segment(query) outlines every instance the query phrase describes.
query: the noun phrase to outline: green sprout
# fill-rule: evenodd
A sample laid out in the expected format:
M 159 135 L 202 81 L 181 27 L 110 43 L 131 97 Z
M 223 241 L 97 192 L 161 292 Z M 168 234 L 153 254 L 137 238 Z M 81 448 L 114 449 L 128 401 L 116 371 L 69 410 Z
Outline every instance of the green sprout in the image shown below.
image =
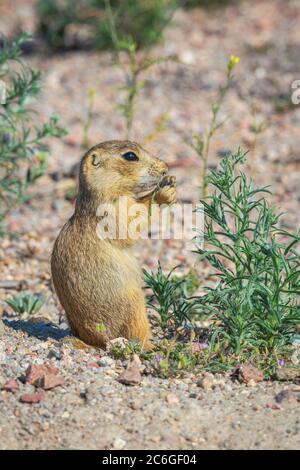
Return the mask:
M 37 313 L 45 303 L 45 298 L 40 295 L 35 295 L 28 293 L 24 292 L 18 296 L 13 296 L 5 301 L 17 314 L 19 314 L 21 319 L 23 320 Z

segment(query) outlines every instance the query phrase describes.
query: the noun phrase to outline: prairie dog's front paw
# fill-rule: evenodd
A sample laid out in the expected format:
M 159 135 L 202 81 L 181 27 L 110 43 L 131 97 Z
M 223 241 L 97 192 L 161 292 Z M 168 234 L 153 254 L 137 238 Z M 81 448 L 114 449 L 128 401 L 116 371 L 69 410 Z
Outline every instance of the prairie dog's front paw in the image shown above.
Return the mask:
M 161 182 L 159 186 L 162 188 L 167 186 L 172 187 L 176 187 L 176 177 L 174 176 L 167 175 L 166 177 L 165 175 Z
M 161 182 L 160 184 L 160 188 L 156 193 L 154 198 L 156 203 L 161 204 L 172 204 L 176 202 L 176 177 L 174 176 L 165 176 Z

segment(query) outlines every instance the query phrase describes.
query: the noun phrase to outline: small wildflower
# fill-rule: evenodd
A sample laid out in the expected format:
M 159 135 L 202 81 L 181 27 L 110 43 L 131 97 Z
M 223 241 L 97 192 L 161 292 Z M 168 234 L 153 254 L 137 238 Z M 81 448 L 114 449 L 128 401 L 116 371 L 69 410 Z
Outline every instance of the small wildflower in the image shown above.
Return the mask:
M 90 88 L 88 91 L 88 97 L 90 101 L 93 101 L 95 99 L 96 95 L 96 89 L 94 88 Z
M 279 359 L 277 362 L 279 366 L 284 366 L 285 362 L 283 359 Z
M 160 361 L 161 363 L 162 357 L 159 355 L 155 355 L 154 360 L 155 358 L 155 361 L 159 363 Z
M 231 72 L 240 61 L 240 57 L 233 55 L 232 56 L 231 54 L 230 59 L 228 63 L 228 71 Z

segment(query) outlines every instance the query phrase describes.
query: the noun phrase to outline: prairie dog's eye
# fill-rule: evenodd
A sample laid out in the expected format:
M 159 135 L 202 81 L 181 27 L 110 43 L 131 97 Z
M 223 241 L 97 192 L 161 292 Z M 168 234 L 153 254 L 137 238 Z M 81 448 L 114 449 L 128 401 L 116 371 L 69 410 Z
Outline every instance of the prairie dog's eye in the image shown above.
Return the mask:
M 125 153 L 122 155 L 122 159 L 123 158 L 127 161 L 138 161 L 139 159 L 138 157 L 134 152 L 130 151 Z

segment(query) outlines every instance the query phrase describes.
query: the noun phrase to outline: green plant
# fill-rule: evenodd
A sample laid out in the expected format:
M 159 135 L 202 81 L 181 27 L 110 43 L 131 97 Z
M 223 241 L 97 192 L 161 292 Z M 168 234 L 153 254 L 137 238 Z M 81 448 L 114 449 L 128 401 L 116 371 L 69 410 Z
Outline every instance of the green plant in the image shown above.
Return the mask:
M 165 275 L 162 269 L 160 262 L 158 262 L 158 268 L 156 273 L 150 272 L 144 270 L 145 280 L 146 286 L 151 289 L 152 293 L 148 302 L 148 306 L 154 309 L 159 314 L 161 322 L 161 327 L 165 328 L 172 322 L 176 328 L 182 325 L 184 321 L 189 319 L 193 311 L 194 306 L 193 302 L 189 302 L 188 293 L 195 287 L 192 287 L 190 278 L 180 278 L 176 276 L 171 276 L 176 268 L 175 268 Z
M 214 288 L 207 289 L 207 293 L 198 299 L 198 305 L 202 311 L 210 314 L 213 321 L 211 328 L 211 347 L 235 352 L 239 356 L 247 351 L 266 352 L 272 355 L 282 352 L 293 342 L 300 319 L 300 309 L 297 303 L 300 293 L 300 258 L 296 248 L 300 240 L 300 232 L 294 235 L 280 228 L 279 223 L 280 215 L 276 215 L 265 198 L 265 194 L 271 194 L 267 188 L 254 188 L 252 180 L 248 180 L 243 172 L 238 171 L 237 166 L 245 161 L 245 154 L 238 152 L 222 161 L 220 170 L 211 171 L 208 181 L 215 190 L 213 195 L 202 201 L 205 215 L 205 241 L 207 248 L 198 247 L 197 251 L 202 259 L 206 259 L 216 271 L 215 275 L 219 280 Z
M 53 48 L 63 48 L 67 46 L 69 41 L 71 46 L 80 46 L 75 34 L 72 41 L 66 39 L 71 26 L 75 26 L 78 34 L 81 25 L 89 27 L 89 43 L 99 49 L 115 49 L 114 40 L 111 29 L 110 20 L 106 13 L 106 0 L 38 0 L 37 7 L 40 19 L 39 30 Z M 164 26 L 169 21 L 169 17 L 176 5 L 176 0 L 111 0 L 111 8 L 114 15 L 114 19 L 119 36 L 135 43 L 138 49 L 151 46 L 161 39 Z
M 186 0 L 184 3 L 184 7 L 187 8 L 193 8 L 197 7 L 210 8 L 222 7 L 234 2 L 234 0 Z
M 77 1 L 73 0 L 59 1 L 61 0 L 39 0 L 37 3 L 37 11 L 39 15 L 39 31 L 51 46 L 56 49 L 64 48 L 65 44 L 65 37 L 68 26 L 73 24 L 77 24 L 81 22 L 81 20 L 78 12 L 86 6 L 86 2 L 81 0 Z
M 142 77 L 152 66 L 163 63 L 167 61 L 173 61 L 177 59 L 174 55 L 163 57 L 156 57 L 152 56 L 150 47 L 147 47 L 142 53 L 138 54 L 139 43 L 135 40 L 133 35 L 128 35 L 122 36 L 118 29 L 112 5 L 110 0 L 105 0 L 106 8 L 106 14 L 109 21 L 109 27 L 115 53 L 115 62 L 124 72 L 126 84 L 119 89 L 124 92 L 124 98 L 122 102 L 118 104 L 118 108 L 125 121 L 126 131 L 126 138 L 130 138 L 135 112 L 136 101 L 140 93 L 144 86 L 144 81 Z M 167 113 L 163 113 L 154 130 L 145 140 L 149 142 L 154 139 L 156 135 L 164 129 L 168 118 Z M 166 22 L 161 25 L 161 28 L 166 27 Z M 125 53 L 125 60 L 120 56 Z
M 33 124 L 33 112 L 29 106 L 30 100 L 38 95 L 41 87 L 41 73 L 23 62 L 21 46 L 31 36 L 27 34 L 23 34 L 10 44 L 4 38 L 0 47 L 0 80 L 5 84 L 6 92 L 5 100 L 0 104 L 0 166 L 1 170 L 0 181 L 0 221 L 2 221 L 7 211 L 12 204 L 24 202 L 27 187 L 43 174 L 46 165 L 47 151 L 45 140 L 48 136 L 61 137 L 65 132 L 58 124 L 58 117 L 53 115 L 49 121 L 38 127 Z
M 164 28 L 169 22 L 174 10 L 178 4 L 173 0 L 110 0 L 111 10 L 114 16 L 115 29 L 120 37 L 135 44 L 136 49 L 147 48 L 161 40 Z M 102 20 L 98 24 L 97 46 L 103 49 L 115 49 L 115 39 L 112 32 L 111 25 L 111 18 L 107 16 Z M 94 3 L 101 7 L 105 6 L 107 11 L 107 0 L 94 0 Z
M 199 287 L 200 285 L 200 281 L 197 272 L 192 267 L 184 277 L 181 276 L 181 277 L 174 275 L 171 277 L 171 281 L 174 282 L 181 281 L 181 288 L 183 292 L 186 297 L 195 293 Z
M 26 319 L 30 316 L 38 312 L 45 303 L 45 299 L 43 296 L 30 294 L 25 292 L 17 296 L 13 296 L 5 301 L 15 312 L 19 314 L 21 319 Z
M 208 182 L 207 177 L 210 147 L 211 141 L 218 129 L 222 127 L 226 120 L 218 121 L 219 114 L 225 98 L 230 87 L 233 76 L 233 72 L 235 67 L 240 61 L 239 57 L 235 56 L 231 56 L 227 66 L 226 84 L 220 87 L 218 93 L 216 100 L 211 104 L 211 120 L 207 128 L 204 132 L 194 133 L 191 140 L 187 139 L 186 141 L 190 147 L 194 149 L 202 161 L 201 182 L 201 197 L 204 198 L 207 196 Z

